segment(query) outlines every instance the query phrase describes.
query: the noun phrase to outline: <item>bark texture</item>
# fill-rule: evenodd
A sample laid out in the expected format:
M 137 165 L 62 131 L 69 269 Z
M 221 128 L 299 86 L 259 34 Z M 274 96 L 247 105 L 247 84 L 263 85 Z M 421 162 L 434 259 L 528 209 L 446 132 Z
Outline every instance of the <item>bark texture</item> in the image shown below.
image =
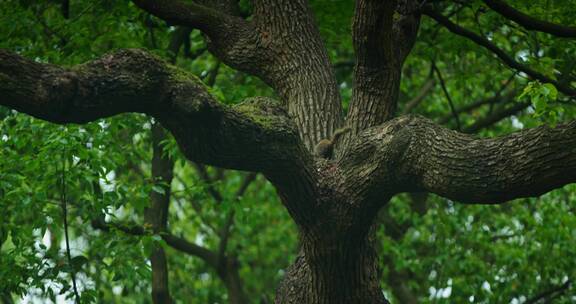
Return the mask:
M 526 130 L 498 138 L 482 139 L 443 128 L 424 118 L 413 116 L 395 117 L 402 65 L 416 39 L 421 1 L 405 0 L 391 1 L 357 0 L 353 28 L 353 38 L 356 55 L 353 95 L 346 123 L 353 131 L 337 149 L 333 160 L 315 158 L 311 153 L 315 144 L 343 125 L 342 108 L 333 70 L 306 0 L 253 0 L 253 16 L 248 19 L 238 18 L 236 2 L 224 0 L 192 2 L 133 0 L 139 7 L 172 23 L 202 30 L 209 41 L 210 51 L 227 65 L 259 77 L 277 91 L 281 101 L 259 97 L 250 98 L 235 106 L 220 105 L 199 80 L 142 50 L 122 50 L 85 64 L 69 68 L 35 62 L 0 49 L 0 104 L 54 123 L 83 123 L 126 112 L 144 113 L 155 118 L 173 135 L 187 159 L 198 163 L 262 173 L 275 186 L 283 204 L 299 228 L 301 243 L 300 254 L 288 271 L 277 293 L 276 303 L 387 304 L 382 292 L 373 232 L 377 224 L 376 215 L 392 196 L 402 192 L 430 192 L 465 203 L 499 203 L 519 197 L 535 196 L 576 180 L 576 123 Z M 202 259 L 216 269 L 230 291 L 237 290 L 232 302 L 243 303 L 236 259 L 226 253 L 227 230 L 222 236 L 221 250 L 215 252 L 168 234 L 161 235 L 167 244 Z M 506 63 L 507 56 L 476 36 L 462 30 L 437 13 L 422 10 L 455 33 L 466 36 L 494 52 Z M 153 198 L 160 211 L 168 205 L 166 198 Z M 155 218 L 148 219 L 158 230 L 166 226 Z M 129 233 L 144 234 L 144 229 L 126 229 Z M 520 71 L 527 71 L 512 60 L 509 64 Z M 569 95 L 573 88 L 564 87 Z M 159 172 L 163 180 L 170 179 Z

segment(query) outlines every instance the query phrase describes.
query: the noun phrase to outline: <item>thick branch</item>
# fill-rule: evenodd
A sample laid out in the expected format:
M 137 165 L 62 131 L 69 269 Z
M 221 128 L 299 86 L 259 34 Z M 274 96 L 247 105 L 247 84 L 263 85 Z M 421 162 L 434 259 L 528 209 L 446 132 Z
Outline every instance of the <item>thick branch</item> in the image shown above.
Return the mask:
M 444 26 L 453 33 L 464 37 L 487 49 L 493 53 L 507 65 L 512 68 L 524 73 L 530 77 L 545 83 L 553 83 L 559 91 L 569 96 L 576 96 L 576 89 L 552 79 L 520 63 L 501 49 L 487 39 L 473 32 L 459 26 L 437 12 L 429 8 L 423 8 L 422 12 Z
M 126 112 L 139 112 L 151 115 L 173 134 L 183 153 L 189 160 L 220 167 L 250 171 L 263 172 L 278 188 L 288 208 L 297 222 L 313 222 L 314 207 L 310 205 L 316 195 L 315 177 L 316 173 L 312 168 L 312 157 L 306 150 L 290 118 L 278 103 L 266 98 L 252 98 L 232 107 L 220 104 L 209 94 L 201 81 L 141 50 L 123 50 L 86 64 L 67 69 L 52 65 L 36 63 L 0 49 L 0 104 L 51 122 L 60 123 L 83 123 Z
M 218 5 L 210 1 L 202 1 L 203 5 L 198 4 L 199 0 L 186 5 L 176 0 L 164 1 L 134 0 L 137 5 L 162 19 L 198 28 L 209 36 L 209 50 L 229 66 L 259 77 L 276 90 L 287 106 L 288 112 L 294 119 L 300 135 L 310 152 L 317 142 L 324 138 L 328 138 L 342 123 L 342 112 L 341 101 L 335 77 L 325 48 L 306 0 L 264 0 L 254 1 L 254 16 L 250 22 L 223 12 L 227 9 L 211 9 Z
M 149 0 L 132 0 L 136 5 L 142 9 L 174 25 L 181 25 L 199 29 L 210 36 L 219 37 L 228 29 L 233 22 L 239 22 L 240 19 L 235 20 L 229 15 L 194 2 L 189 2 L 185 3 L 178 0 L 159 1 Z
M 356 54 L 356 64 L 354 68 L 354 88 L 348 118 L 348 123 L 352 128 L 354 134 L 373 126 L 378 125 L 393 117 L 396 111 L 400 77 L 400 66 L 396 61 L 393 45 L 394 25 L 393 17 L 397 1 L 362 0 L 357 0 L 353 22 L 353 41 Z
M 503 137 L 488 139 L 480 139 L 440 127 L 428 120 L 414 117 L 405 124 L 401 132 L 410 137 L 410 143 L 406 148 L 400 167 L 401 184 L 406 185 L 408 191 L 425 190 L 465 203 L 501 203 L 515 198 L 537 196 L 564 185 L 576 181 L 576 121 L 553 128 L 545 126 L 514 133 Z
M 179 0 L 156 1 L 152 0 L 133 0 L 136 5 L 155 16 L 173 24 L 182 25 L 192 28 L 198 29 L 208 36 L 207 42 L 211 52 L 228 65 L 237 69 L 260 77 L 265 81 L 269 82 L 270 74 L 269 70 L 272 57 L 266 45 L 261 43 L 261 38 L 257 29 L 252 23 L 234 15 L 236 5 L 228 1 L 197 1 L 185 3 Z
M 498 0 L 483 0 L 484 3 L 493 10 L 505 17 L 521 25 L 527 29 L 539 31 L 551 34 L 559 37 L 572 38 L 576 38 L 576 27 L 565 26 L 537 19 L 521 12 L 508 5 L 504 1 Z
M 426 119 L 413 116 L 403 116 L 361 133 L 345 152 L 339 165 L 345 174 L 342 182 L 354 185 L 353 189 L 362 188 L 357 194 L 352 193 L 356 200 L 364 201 L 362 209 L 368 214 L 380 206 L 385 199 L 398 192 L 428 191 L 450 199 L 466 203 L 500 203 L 517 198 L 537 196 L 564 185 L 576 181 L 576 121 L 553 128 L 546 126 L 525 130 L 497 138 L 481 139 L 441 127 Z
M 322 139 L 330 137 L 334 131 L 342 125 L 343 120 L 341 100 L 334 72 L 324 45 L 310 9 L 306 0 L 254 0 L 254 25 L 258 30 L 260 39 L 259 44 L 266 48 L 267 58 L 261 61 L 264 74 L 263 79 L 275 89 L 287 106 L 289 114 L 293 117 L 298 128 L 301 137 L 310 151 Z
M 139 112 L 152 115 L 171 131 L 185 154 L 191 160 L 222 167 L 253 171 L 262 171 L 301 168 L 309 155 L 305 153 L 291 122 L 283 110 L 274 102 L 263 98 L 254 98 L 234 107 L 228 107 L 218 103 L 207 91 L 204 85 L 197 79 L 141 50 L 124 50 L 105 56 L 101 59 L 71 68 L 66 68 L 34 62 L 0 49 L 0 104 L 51 122 L 60 123 L 83 123 L 126 112 Z
M 394 48 L 396 51 L 396 60 L 401 65 L 411 51 L 416 41 L 421 17 L 419 10 L 420 8 L 425 2 L 420 0 L 397 0 L 398 4 L 396 9 L 393 28 L 393 38 Z

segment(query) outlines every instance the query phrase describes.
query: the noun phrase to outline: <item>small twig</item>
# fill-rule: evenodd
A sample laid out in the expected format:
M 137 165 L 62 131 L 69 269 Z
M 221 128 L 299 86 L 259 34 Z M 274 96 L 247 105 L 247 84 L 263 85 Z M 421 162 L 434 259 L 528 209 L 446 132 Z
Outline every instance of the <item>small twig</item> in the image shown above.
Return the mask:
M 490 126 L 498 122 L 527 108 L 532 103 L 528 102 L 518 102 L 509 107 L 502 107 L 495 111 L 491 114 L 483 118 L 478 120 L 471 125 L 461 130 L 462 132 L 467 133 L 473 133 L 479 130 Z
M 459 131 L 461 130 L 461 124 L 459 119 L 458 114 L 455 109 L 453 102 L 449 94 L 447 89 L 443 78 L 439 70 L 434 62 L 433 61 L 432 66 L 438 77 L 441 87 L 447 99 L 453 116 L 456 122 L 458 132 Z
M 159 234 L 166 243 L 168 245 L 175 249 L 190 255 L 195 256 L 200 258 L 212 266 L 216 268 L 217 266 L 216 256 L 214 252 L 204 247 L 188 241 L 181 237 L 176 236 L 167 231 L 166 231 Z M 142 226 L 132 223 L 120 223 L 114 222 L 108 223 L 100 219 L 94 219 L 92 223 L 93 228 L 108 232 L 112 229 L 115 229 L 127 234 L 135 236 L 143 236 L 152 235 L 151 231 L 147 230 Z
M 417 95 L 406 103 L 406 105 L 403 111 L 403 114 L 407 114 L 409 113 L 421 103 L 430 92 L 434 86 L 435 82 L 434 78 L 433 77 L 433 73 L 434 71 L 432 65 L 430 71 L 430 72 L 425 82 L 420 89 Z
M 188 187 L 184 187 L 184 191 L 187 196 L 187 200 L 191 203 L 192 207 L 197 214 L 202 223 L 207 227 L 214 233 L 218 236 L 218 229 L 215 228 L 208 220 L 204 218 L 202 211 L 202 207 L 196 201 L 193 194 Z M 176 179 L 183 185 L 187 185 L 183 179 L 180 175 L 175 175 Z M 177 199 L 178 199 L 176 195 L 174 195 L 176 200 Z M 175 194 L 174 191 L 173 194 Z
M 506 88 L 512 81 L 516 76 L 517 72 L 514 72 L 505 82 L 496 93 L 495 96 L 496 97 L 500 97 L 502 93 Z M 489 114 L 491 114 L 493 110 L 494 106 L 494 102 L 491 102 L 489 105 Z
M 212 196 L 217 203 L 221 203 L 223 200 L 221 193 L 215 188 L 213 184 L 214 182 L 211 177 L 210 177 L 206 168 L 203 164 L 201 164 L 193 162 L 194 163 L 192 163 L 197 172 L 206 185 L 208 193 Z
M 231 210 L 228 214 L 220 234 L 220 241 L 218 253 L 218 259 L 220 264 L 224 262 L 225 253 L 231 231 L 232 226 L 234 222 L 235 211 Z M 252 172 L 245 176 L 241 185 L 235 194 L 234 199 L 237 200 L 244 194 L 250 184 L 256 179 L 257 173 Z

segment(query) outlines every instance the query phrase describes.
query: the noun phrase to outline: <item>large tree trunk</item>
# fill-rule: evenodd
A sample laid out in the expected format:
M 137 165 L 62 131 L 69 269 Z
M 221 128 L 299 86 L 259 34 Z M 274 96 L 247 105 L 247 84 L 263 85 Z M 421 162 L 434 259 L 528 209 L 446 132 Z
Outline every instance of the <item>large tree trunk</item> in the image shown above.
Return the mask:
M 277 290 L 276 303 L 280 304 L 301 303 L 315 304 L 320 303 L 366 303 L 377 304 L 388 303 L 383 294 L 380 284 L 381 274 L 377 258 L 375 240 L 377 206 L 388 201 L 388 195 L 374 197 L 372 193 L 360 190 L 366 179 L 348 176 L 343 170 L 345 164 L 320 160 L 316 162 L 314 171 L 320 173 L 316 176 L 313 194 L 307 192 L 308 188 L 299 188 L 292 185 L 287 186 L 272 175 L 268 176 L 277 187 L 278 192 L 284 203 L 297 221 L 300 234 L 300 250 L 296 261 L 289 267 L 281 284 Z M 300 201 L 307 198 L 311 200 L 307 205 Z M 306 214 L 314 217 L 312 221 L 308 221 Z M 291 205 L 297 208 L 292 210 Z
M 346 239 L 337 238 L 329 241 L 318 238 L 301 237 L 301 250 L 295 262 L 289 267 L 283 280 L 277 291 L 275 303 L 280 304 L 320 303 L 341 304 L 365 303 L 378 304 L 388 303 L 383 294 L 380 284 L 381 273 L 378 264 L 377 255 L 375 249 L 374 238 L 365 235 L 350 233 Z

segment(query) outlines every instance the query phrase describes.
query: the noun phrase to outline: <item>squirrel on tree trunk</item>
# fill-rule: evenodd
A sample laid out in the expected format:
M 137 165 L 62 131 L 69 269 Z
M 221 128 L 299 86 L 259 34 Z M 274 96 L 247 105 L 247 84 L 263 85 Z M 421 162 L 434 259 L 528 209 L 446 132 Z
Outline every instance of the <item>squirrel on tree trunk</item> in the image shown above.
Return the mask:
M 330 139 L 323 139 L 316 145 L 315 150 L 315 155 L 323 158 L 328 159 L 332 158 L 334 146 L 341 137 L 346 133 L 351 130 L 349 127 L 347 127 L 336 130 Z

